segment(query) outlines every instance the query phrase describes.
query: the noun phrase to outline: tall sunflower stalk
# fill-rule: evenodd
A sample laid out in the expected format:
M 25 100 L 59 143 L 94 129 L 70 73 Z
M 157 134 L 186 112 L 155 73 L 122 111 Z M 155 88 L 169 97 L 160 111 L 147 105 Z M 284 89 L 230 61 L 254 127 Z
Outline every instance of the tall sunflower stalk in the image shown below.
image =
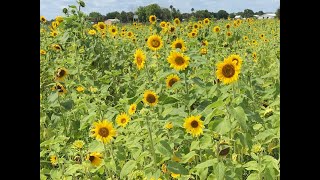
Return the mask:
M 148 115 L 146 120 L 147 122 L 147 126 L 150 140 L 151 146 L 151 152 L 153 157 L 153 161 L 155 170 L 157 169 L 156 159 L 156 155 L 155 153 L 153 140 L 151 131 L 151 127 L 149 122 L 150 120 Z

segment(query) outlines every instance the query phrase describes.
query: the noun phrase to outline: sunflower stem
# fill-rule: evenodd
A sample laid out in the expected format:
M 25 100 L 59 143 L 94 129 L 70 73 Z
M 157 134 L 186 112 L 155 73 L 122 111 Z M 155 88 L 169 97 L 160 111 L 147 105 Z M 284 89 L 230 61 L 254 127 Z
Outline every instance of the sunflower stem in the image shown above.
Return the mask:
M 152 136 L 151 129 L 149 122 L 149 116 L 147 116 L 147 124 L 149 136 L 151 144 L 151 152 L 153 156 L 153 161 L 155 170 L 157 170 L 156 160 L 156 156 L 155 153 L 153 140 Z
M 189 102 L 189 90 L 187 80 L 187 74 L 186 76 L 187 72 L 186 70 L 184 74 L 185 78 L 184 77 L 185 81 L 186 93 L 187 100 L 186 98 L 186 104 L 188 111 L 188 116 L 190 116 L 190 108 L 188 104 Z
M 104 165 L 105 171 L 107 174 L 108 176 L 109 174 L 112 179 L 110 171 L 107 169 L 106 164 Z M 104 143 L 103 142 L 105 153 L 105 157 L 108 157 L 107 154 L 106 144 Z M 105 158 L 104 157 L 104 159 L 105 159 Z

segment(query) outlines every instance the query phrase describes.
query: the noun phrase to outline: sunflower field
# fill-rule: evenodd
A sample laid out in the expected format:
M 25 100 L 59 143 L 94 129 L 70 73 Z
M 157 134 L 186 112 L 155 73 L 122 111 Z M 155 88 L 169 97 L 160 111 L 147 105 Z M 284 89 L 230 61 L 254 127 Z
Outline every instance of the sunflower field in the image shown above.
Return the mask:
M 86 15 L 75 6 L 69 6 L 67 15 L 57 17 L 50 23 L 41 15 L 40 20 L 40 164 L 40 179 L 77 180 L 83 179 L 102 180 L 167 180 L 171 179 L 188 180 L 269 180 L 280 179 L 280 38 L 280 24 L 278 19 L 259 20 L 255 19 L 222 20 L 208 19 L 185 22 L 175 19 L 169 22 L 156 22 L 156 16 L 150 16 L 148 23 L 106 25 L 103 21 L 92 25 Z

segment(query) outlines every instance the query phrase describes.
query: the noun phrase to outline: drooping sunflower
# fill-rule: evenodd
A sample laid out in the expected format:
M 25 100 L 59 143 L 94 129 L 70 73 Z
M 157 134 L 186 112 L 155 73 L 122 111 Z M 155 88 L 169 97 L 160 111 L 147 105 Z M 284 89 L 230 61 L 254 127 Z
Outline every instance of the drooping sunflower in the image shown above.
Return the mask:
M 67 93 L 67 91 L 62 84 L 58 83 L 57 83 L 50 89 L 53 91 L 57 90 L 59 95 L 62 95 Z
M 215 26 L 213 29 L 214 32 L 216 33 L 220 32 L 220 27 L 219 26 Z
M 151 35 L 148 39 L 147 44 L 150 49 L 154 51 L 156 51 L 160 49 L 163 45 L 163 42 L 160 36 L 156 35 Z
M 149 15 L 149 22 L 153 24 L 155 24 L 156 20 L 156 16 L 155 15 L 151 15 L 150 17 Z
M 205 18 L 203 21 L 204 24 L 207 25 L 211 22 L 210 21 L 209 18 Z
M 144 103 L 149 105 L 151 106 L 155 106 L 158 102 L 158 97 L 156 93 L 150 90 L 146 90 L 144 93 L 143 101 Z
M 57 165 L 58 161 L 58 160 L 57 156 L 53 155 L 51 156 L 50 157 L 50 161 L 53 166 Z
M 96 33 L 97 32 L 93 29 L 92 29 L 88 31 L 88 34 L 91 35 L 95 35 Z
M 163 20 L 160 24 L 161 29 L 162 28 L 165 28 L 166 26 L 166 22 L 164 21 Z
M 189 63 L 190 58 L 187 56 L 182 54 L 182 53 L 174 51 L 172 51 L 168 57 L 167 60 L 170 64 L 170 67 L 174 68 L 174 69 L 179 71 L 181 70 L 185 70 L 187 67 Z
M 116 117 L 116 122 L 118 126 L 120 126 L 125 127 L 128 123 L 130 121 L 130 117 L 124 112 L 120 114 Z
M 133 115 L 136 111 L 137 107 L 137 104 L 133 103 L 134 104 L 131 104 L 128 111 L 129 115 Z
M 180 23 L 180 19 L 179 18 L 175 18 L 174 20 L 174 24 L 177 25 L 181 24 Z
M 59 67 L 56 71 L 55 76 L 55 81 L 64 81 L 64 80 L 68 74 L 68 70 L 66 68 L 62 67 L 60 69 Z
M 56 16 L 55 20 L 59 22 L 60 23 L 64 22 L 63 21 L 63 17 L 61 16 Z
M 138 70 L 142 69 L 144 67 L 145 59 L 146 61 L 146 56 L 142 50 L 141 49 L 137 49 L 134 55 L 134 62 L 137 66 Z
M 171 88 L 173 85 L 174 84 L 180 80 L 180 79 L 177 75 L 173 74 L 169 75 L 166 79 L 166 86 L 169 88 Z
M 228 58 L 224 60 L 224 61 L 217 64 L 217 69 L 216 74 L 218 79 L 222 81 L 223 81 L 224 84 L 229 84 L 233 82 L 237 81 L 239 73 L 240 73 L 240 67 L 236 65 L 236 62 L 229 58 Z
M 239 66 L 240 69 L 243 61 L 242 58 L 238 55 L 233 54 L 228 57 L 229 58 L 234 62 L 236 62 L 236 66 Z
M 58 44 L 53 44 L 52 47 L 54 50 L 62 50 L 61 46 Z
M 191 116 L 186 118 L 184 123 L 183 125 L 187 132 L 188 133 L 189 133 L 194 137 L 200 136 L 203 132 L 204 124 L 203 126 L 203 121 L 200 120 L 201 116 L 202 115 L 197 115 L 199 116 Z
M 41 48 L 40 53 L 41 55 L 45 55 L 46 53 L 46 51 L 42 49 Z
M 46 18 L 44 16 L 40 16 L 40 20 L 42 23 L 46 23 Z
M 176 50 L 177 48 L 181 50 L 183 53 L 186 49 L 185 44 L 183 40 L 179 38 L 177 38 L 172 44 L 171 46 L 173 50 Z
M 97 26 L 98 28 L 98 30 L 103 31 L 105 31 L 107 26 L 106 25 L 104 22 L 98 22 Z
M 87 155 L 87 160 L 89 160 L 93 166 L 98 166 L 100 165 L 102 160 L 101 161 L 102 157 L 102 154 L 98 152 L 93 152 Z
M 107 120 L 101 120 L 103 121 L 94 122 L 94 126 L 91 130 L 92 136 L 96 138 L 98 140 L 103 142 L 104 143 L 109 143 L 116 134 L 116 130 L 113 127 L 112 122 L 110 122 Z
M 109 29 L 110 34 L 113 36 L 115 36 L 116 35 L 118 31 L 117 32 L 117 27 L 115 26 L 110 26 Z

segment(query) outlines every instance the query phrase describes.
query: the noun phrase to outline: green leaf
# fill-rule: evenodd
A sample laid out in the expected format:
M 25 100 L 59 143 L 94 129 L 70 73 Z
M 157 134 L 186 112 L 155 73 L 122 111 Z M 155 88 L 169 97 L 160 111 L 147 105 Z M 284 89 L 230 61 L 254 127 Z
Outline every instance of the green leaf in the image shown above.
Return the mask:
M 78 170 L 82 171 L 83 169 L 82 165 L 78 164 L 76 164 L 69 166 L 66 170 L 65 175 L 72 175 Z
M 67 110 L 71 110 L 74 105 L 74 101 L 72 100 L 68 100 L 66 101 L 61 103 L 62 106 Z
M 219 162 L 217 166 L 216 165 L 214 172 L 215 170 L 215 174 L 217 175 L 217 180 L 223 180 L 225 175 L 225 167 L 223 163 L 224 162 Z
M 136 165 L 136 161 L 130 160 L 123 166 L 123 167 L 120 173 L 120 178 L 123 179 L 124 179 L 124 177 L 128 175 L 135 167 Z
M 187 175 L 189 174 L 187 169 L 185 168 L 180 164 L 176 162 L 170 161 L 168 161 L 168 164 L 167 169 L 171 172 L 175 173 L 176 174 Z
M 165 156 L 168 156 L 169 157 L 173 154 L 171 149 L 169 145 L 166 141 L 160 141 L 160 144 L 158 144 L 156 149 L 162 154 Z
M 195 151 L 192 151 L 182 157 L 180 163 L 186 163 L 197 154 L 196 153 Z
M 199 143 L 201 142 L 197 141 L 192 141 L 190 148 L 190 151 L 195 150 L 199 150 L 200 146 L 199 148 Z
M 242 166 L 245 167 L 246 170 L 252 170 L 259 171 L 259 166 L 257 162 L 255 161 L 250 161 L 248 162 Z
M 224 104 L 223 100 L 219 99 L 213 103 L 209 105 L 202 111 L 201 115 L 205 116 L 211 112 L 213 108 L 220 107 L 224 105 Z
M 88 146 L 88 151 L 91 152 L 100 152 L 104 151 L 104 148 L 102 142 L 96 141 L 92 141 Z
M 258 180 L 259 178 L 259 174 L 257 173 L 253 173 L 249 175 L 246 180 Z
M 215 131 L 221 134 L 222 135 L 226 134 L 227 133 L 231 130 L 231 125 L 230 120 L 225 118 L 226 119 L 218 118 L 213 121 L 209 123 L 209 128 L 210 126 L 211 130 Z
M 195 169 L 204 168 L 206 168 L 214 165 L 219 162 L 218 161 L 215 157 L 215 159 L 211 159 L 199 164 L 195 167 Z
M 48 96 L 48 102 L 52 103 L 56 101 L 59 95 L 58 96 L 58 92 L 55 92 L 51 94 Z
M 203 168 L 205 169 L 200 169 L 198 170 L 200 178 L 200 180 L 207 180 L 208 168 Z
M 200 147 L 201 149 L 205 149 L 213 146 L 213 145 L 212 141 L 211 136 L 210 136 L 206 134 L 202 137 L 201 136 L 200 143 Z
M 246 122 L 248 121 L 248 119 L 242 107 L 240 106 L 239 106 L 235 108 L 231 108 L 229 109 L 231 114 L 239 123 L 241 128 L 245 131 L 249 130 L 248 129 Z

